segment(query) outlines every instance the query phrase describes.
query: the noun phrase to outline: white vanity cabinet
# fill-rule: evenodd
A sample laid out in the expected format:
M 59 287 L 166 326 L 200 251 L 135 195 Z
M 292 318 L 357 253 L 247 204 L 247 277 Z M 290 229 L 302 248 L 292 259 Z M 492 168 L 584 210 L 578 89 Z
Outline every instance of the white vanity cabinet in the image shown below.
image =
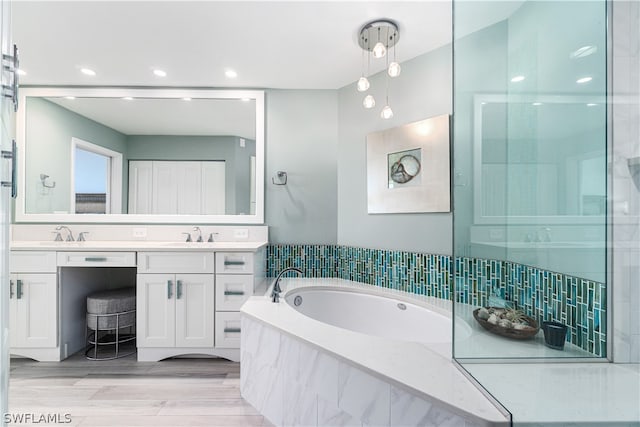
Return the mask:
M 137 279 L 137 347 L 214 347 L 214 279 L 212 274 L 138 274 Z
M 240 306 L 253 294 L 257 272 L 255 270 L 257 265 L 255 253 L 249 252 L 216 252 L 216 318 L 215 345 L 219 348 L 240 349 Z
M 214 345 L 215 297 L 214 270 L 214 254 L 210 252 L 138 252 L 137 295 L 137 336 L 138 360 L 144 361 L 159 360 L 166 357 L 182 354 L 197 353 L 209 354 Z
M 10 302 L 9 306 L 11 354 L 35 358 L 39 360 L 59 360 L 58 335 L 58 305 L 56 252 L 20 252 L 12 251 L 10 257 Z

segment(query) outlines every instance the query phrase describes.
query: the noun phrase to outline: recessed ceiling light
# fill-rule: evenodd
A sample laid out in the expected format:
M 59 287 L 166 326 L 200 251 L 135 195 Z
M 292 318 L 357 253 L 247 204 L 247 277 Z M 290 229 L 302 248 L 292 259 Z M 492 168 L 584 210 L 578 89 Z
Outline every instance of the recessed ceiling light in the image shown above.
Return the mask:
M 598 105 L 595 103 L 589 103 L 585 104 L 589 107 L 593 107 Z
M 27 74 L 24 70 L 20 69 L 18 69 L 16 70 L 16 74 L 17 74 L 21 76 L 23 76 Z
M 241 101 L 246 102 L 248 102 L 252 99 L 248 98 L 241 98 Z
M 573 59 L 578 58 L 582 58 L 590 55 L 595 53 L 597 50 L 597 46 L 588 45 L 586 46 L 581 47 L 573 52 L 570 53 L 569 57 Z
M 182 100 L 185 101 L 190 101 L 193 99 L 189 97 L 183 97 Z
M 95 76 L 96 74 L 97 73 L 93 70 L 88 68 L 81 68 L 80 70 L 83 74 L 91 76 Z
M 525 76 L 519 75 L 518 76 L 514 76 L 511 80 L 511 82 L 520 82 L 524 80 L 525 80 Z
M 64 98 L 68 100 L 73 100 L 76 98 L 73 96 L 65 96 Z
M 576 79 L 576 83 L 581 84 L 589 82 L 592 80 L 592 77 L 587 77 L 589 76 L 581 78 L 580 77 L 577 81 Z
M 232 79 L 237 77 L 237 72 L 231 69 L 227 69 L 225 72 L 225 76 L 228 78 Z
M 167 75 L 168 74 L 164 71 L 159 69 L 154 69 L 153 72 L 153 74 L 159 77 L 166 77 Z
M 127 96 L 128 97 L 122 97 L 121 99 L 123 100 L 130 101 L 134 99 L 135 98 L 131 97 Z
M 531 104 L 534 106 L 540 106 L 543 104 L 540 102 L 535 102 Z

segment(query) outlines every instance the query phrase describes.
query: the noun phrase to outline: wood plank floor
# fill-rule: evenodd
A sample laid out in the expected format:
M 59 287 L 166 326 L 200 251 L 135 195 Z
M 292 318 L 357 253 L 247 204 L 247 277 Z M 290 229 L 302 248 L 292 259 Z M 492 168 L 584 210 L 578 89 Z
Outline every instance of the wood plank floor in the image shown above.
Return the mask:
M 252 427 L 271 426 L 271 424 L 240 396 L 239 383 L 240 364 L 220 359 L 171 359 L 159 362 L 137 362 L 135 356 L 111 361 L 88 361 L 80 353 L 60 362 L 38 362 L 28 359 L 12 358 L 10 368 L 9 409 L 13 417 L 23 414 L 43 415 L 56 414 L 64 421 L 67 413 L 72 422 L 58 425 L 103 427 L 112 426 L 185 426 L 231 427 L 235 426 Z M 57 425 L 53 423 L 34 422 L 33 425 Z M 24 422 L 14 425 L 30 425 Z

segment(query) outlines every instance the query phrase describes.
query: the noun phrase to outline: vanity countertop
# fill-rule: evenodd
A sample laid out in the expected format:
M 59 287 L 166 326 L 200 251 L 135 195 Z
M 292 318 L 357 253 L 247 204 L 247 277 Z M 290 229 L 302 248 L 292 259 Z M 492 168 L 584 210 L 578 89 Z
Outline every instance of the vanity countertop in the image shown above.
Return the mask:
M 79 242 L 39 241 L 10 241 L 10 250 L 32 251 L 36 250 L 41 251 L 45 250 L 60 251 L 168 251 L 256 251 L 268 244 L 266 241 L 229 241 L 207 242 L 186 242 L 164 241 L 83 241 Z

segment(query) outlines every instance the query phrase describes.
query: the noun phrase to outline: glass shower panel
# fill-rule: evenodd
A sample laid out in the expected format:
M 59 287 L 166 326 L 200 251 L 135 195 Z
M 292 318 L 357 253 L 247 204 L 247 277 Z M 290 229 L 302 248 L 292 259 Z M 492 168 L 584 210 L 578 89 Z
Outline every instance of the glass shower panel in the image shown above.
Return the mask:
M 606 278 L 607 116 L 606 93 L 607 84 L 606 3 L 599 0 L 562 2 L 534 1 L 500 2 L 454 1 L 454 238 L 456 314 L 474 328 L 471 338 L 454 338 L 454 356 L 458 359 L 506 359 L 589 358 L 606 357 Z M 545 342 L 544 328 L 549 340 L 554 330 L 559 337 L 553 342 Z M 544 327 L 543 322 L 556 322 Z

